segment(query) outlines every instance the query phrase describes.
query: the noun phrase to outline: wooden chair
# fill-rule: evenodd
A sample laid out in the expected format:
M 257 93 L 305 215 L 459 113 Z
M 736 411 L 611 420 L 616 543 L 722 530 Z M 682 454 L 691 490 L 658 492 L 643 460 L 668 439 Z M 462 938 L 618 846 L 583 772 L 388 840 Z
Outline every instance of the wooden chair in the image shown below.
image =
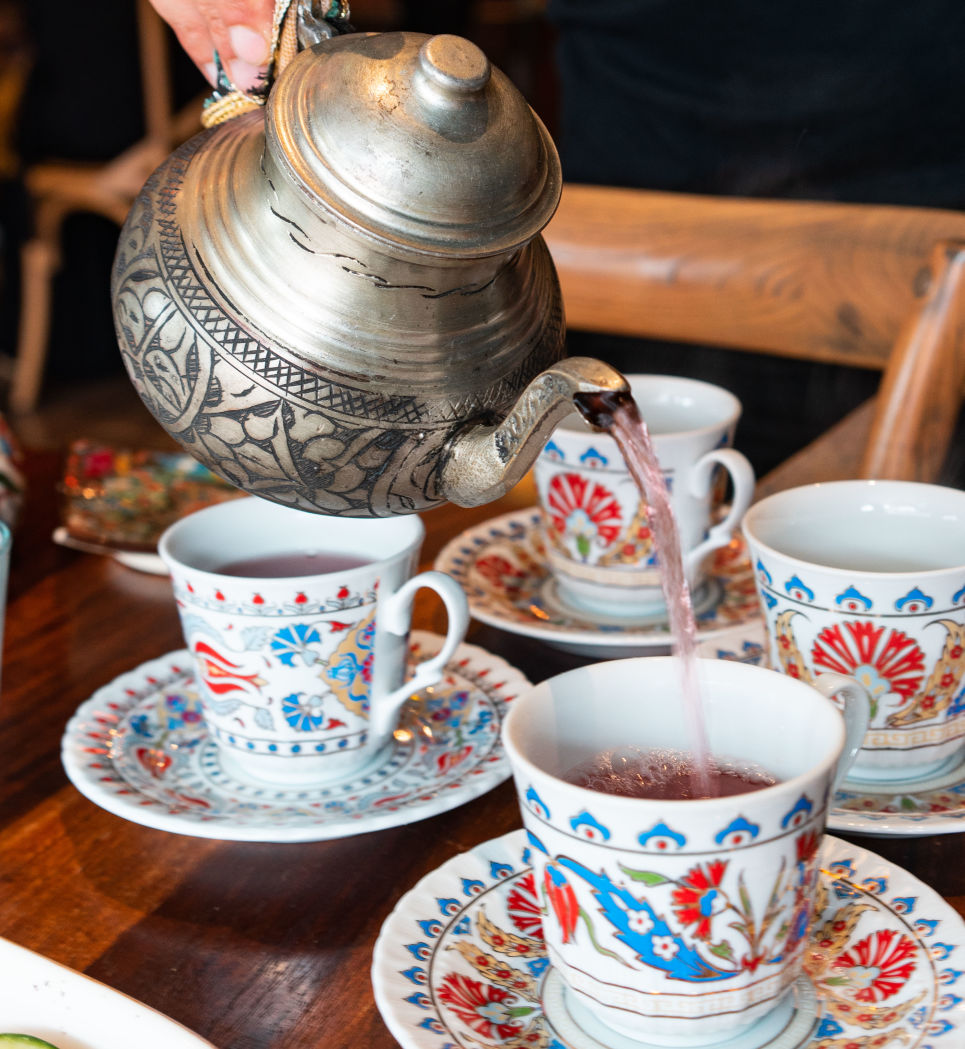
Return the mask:
M 796 483 L 847 477 L 935 480 L 947 455 L 965 388 L 965 214 L 936 209 L 710 197 L 569 184 L 545 236 L 560 275 L 567 325 L 573 329 L 670 340 L 878 369 L 883 375 L 877 394 L 792 459 Z M 781 466 L 760 485 L 761 493 L 786 487 Z
M 178 112 L 173 111 L 168 29 L 147 0 L 137 0 L 138 45 L 144 106 L 145 136 L 115 158 L 103 163 L 50 162 L 33 165 L 23 175 L 32 210 L 33 233 L 21 250 L 21 303 L 17 348 L 12 370 L 9 405 L 13 413 L 30 412 L 36 405 L 41 387 L 49 337 L 53 279 L 59 267 L 61 229 L 66 218 L 74 212 L 91 212 L 122 224 L 136 196 L 148 176 L 175 147 L 200 128 L 201 97 Z

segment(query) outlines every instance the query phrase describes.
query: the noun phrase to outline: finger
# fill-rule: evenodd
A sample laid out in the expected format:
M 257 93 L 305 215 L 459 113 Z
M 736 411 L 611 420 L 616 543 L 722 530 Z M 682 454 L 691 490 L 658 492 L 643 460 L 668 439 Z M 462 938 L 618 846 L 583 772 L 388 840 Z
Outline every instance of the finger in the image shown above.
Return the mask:
M 207 20 L 198 9 L 194 0 L 149 0 L 156 11 L 171 27 L 184 50 L 205 75 L 213 85 L 215 81 L 213 57 L 214 44 Z
M 263 82 L 271 55 L 272 20 L 274 7 L 273 0 L 197 0 L 202 14 L 206 17 L 212 41 L 233 84 L 240 90 L 250 90 L 257 87 Z

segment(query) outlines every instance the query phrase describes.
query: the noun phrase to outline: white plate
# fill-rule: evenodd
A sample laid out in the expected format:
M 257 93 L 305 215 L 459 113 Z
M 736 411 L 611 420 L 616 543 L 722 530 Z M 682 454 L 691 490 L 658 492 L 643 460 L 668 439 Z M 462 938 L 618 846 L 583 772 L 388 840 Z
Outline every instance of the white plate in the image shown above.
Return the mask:
M 516 634 L 536 638 L 558 648 L 592 658 L 623 657 L 669 649 L 672 639 L 663 616 L 627 624 L 615 619 L 605 622 L 572 612 L 557 599 L 553 580 L 546 563 L 539 508 L 531 508 L 503 515 L 466 531 L 446 545 L 437 558 L 434 567 L 456 577 L 467 593 L 471 614 L 484 623 Z M 738 537 L 716 552 L 708 582 L 694 595 L 699 641 L 708 640 L 761 617 L 752 571 L 742 539 Z
M 372 766 L 320 788 L 277 788 L 226 773 L 203 723 L 189 654 L 185 649 L 145 664 L 110 683 L 81 705 L 65 729 L 61 756 L 67 774 L 78 789 L 102 808 L 139 824 L 178 833 L 216 839 L 284 842 L 325 840 L 414 822 L 466 803 L 502 783 L 511 774 L 499 736 L 506 704 L 530 685 L 525 676 L 502 659 L 472 645 L 461 644 L 441 683 L 418 692 L 405 705 L 394 741 Z M 410 640 L 415 660 L 438 652 L 443 639 L 434 634 L 414 631 Z
M 86 976 L 6 940 L 0 939 L 0 1032 L 27 1034 L 47 1040 L 61 1049 L 212 1049 L 211 1044 L 176 1022 L 141 1003 Z
M 936 774 L 915 782 L 894 783 L 884 782 L 871 784 L 847 781 L 834 795 L 827 819 L 828 828 L 854 834 L 871 834 L 885 836 L 913 836 L 950 833 L 965 831 L 965 765 L 958 765 L 953 772 Z M 763 623 L 759 621 L 750 628 L 742 629 L 701 647 L 701 655 L 767 665 Z
M 405 895 L 384 923 L 374 951 L 372 977 L 377 1005 L 390 1031 L 405 1049 L 475 1049 L 499 1046 L 573 1049 L 644 1045 L 625 1039 L 594 1039 L 560 1003 L 543 949 L 540 913 L 542 900 L 528 861 L 525 832 L 520 829 L 446 861 Z M 960 1049 L 965 1042 L 965 927 L 958 914 L 932 890 L 906 872 L 871 852 L 828 836 L 822 845 L 820 907 L 811 930 L 813 949 L 805 953 L 808 978 L 798 982 L 794 1011 L 781 1031 L 761 1037 L 759 1028 L 726 1043 L 728 1049 L 877 1049 Z M 565 1035 L 546 1014 L 566 1020 Z M 483 913 L 489 925 L 485 938 L 477 923 Z
M 167 567 L 159 555 L 148 551 L 123 550 L 81 540 L 72 537 L 65 526 L 59 526 L 52 534 L 53 541 L 60 545 L 83 552 L 111 557 L 119 563 L 136 570 L 150 574 L 169 575 Z

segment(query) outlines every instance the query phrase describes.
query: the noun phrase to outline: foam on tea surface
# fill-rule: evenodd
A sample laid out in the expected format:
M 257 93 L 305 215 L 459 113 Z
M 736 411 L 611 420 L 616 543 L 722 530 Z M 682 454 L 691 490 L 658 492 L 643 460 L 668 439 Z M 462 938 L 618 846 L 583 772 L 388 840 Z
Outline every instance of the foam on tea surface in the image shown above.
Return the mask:
M 602 793 L 626 797 L 660 800 L 689 800 L 728 796 L 756 791 L 777 783 L 777 778 L 766 769 L 746 761 L 710 756 L 707 762 L 706 781 L 698 786 L 693 755 L 679 750 L 626 747 L 598 754 L 582 762 L 564 774 L 562 778 L 573 784 Z

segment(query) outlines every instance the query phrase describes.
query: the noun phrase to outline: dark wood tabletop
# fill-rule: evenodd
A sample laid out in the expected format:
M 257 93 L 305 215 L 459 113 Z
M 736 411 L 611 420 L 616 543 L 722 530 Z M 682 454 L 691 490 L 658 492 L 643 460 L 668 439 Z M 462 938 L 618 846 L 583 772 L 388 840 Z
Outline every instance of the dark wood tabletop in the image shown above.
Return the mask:
M 280 844 L 224 842 L 158 831 L 115 816 L 86 799 L 70 784 L 61 765 L 60 744 L 65 724 L 79 705 L 116 676 L 184 645 L 168 579 L 131 570 L 109 558 L 68 550 L 50 541 L 58 521 L 57 484 L 63 464 L 57 453 L 28 456 L 29 497 L 15 536 L 6 617 L 0 714 L 0 935 L 129 994 L 189 1027 L 221 1049 L 386 1049 L 396 1044 L 376 1009 L 370 979 L 371 953 L 381 925 L 396 903 L 418 880 L 454 855 L 522 825 L 510 782 L 460 807 L 412 824 L 316 843 Z M 851 839 L 916 874 L 965 915 L 965 839 L 960 833 L 916 838 L 863 837 Z M 506 658 L 536 682 L 582 661 L 541 644 L 475 623 L 467 639 Z M 423 553 L 427 566 L 445 542 L 474 523 L 535 501 L 526 483 L 499 503 L 469 511 L 449 506 L 423 515 L 428 534 Z M 442 631 L 441 615 L 428 596 L 417 604 L 415 626 Z

